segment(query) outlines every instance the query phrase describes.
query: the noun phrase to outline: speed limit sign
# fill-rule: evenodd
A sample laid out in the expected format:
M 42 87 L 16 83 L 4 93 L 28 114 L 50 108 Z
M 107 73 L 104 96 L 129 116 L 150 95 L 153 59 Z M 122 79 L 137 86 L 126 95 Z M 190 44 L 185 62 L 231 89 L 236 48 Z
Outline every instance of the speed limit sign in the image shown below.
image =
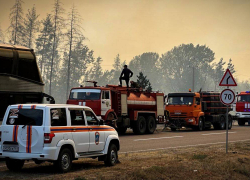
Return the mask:
M 233 91 L 230 89 L 225 89 L 221 92 L 220 97 L 220 99 L 223 104 L 228 105 L 232 104 L 233 103 L 235 99 L 235 95 Z

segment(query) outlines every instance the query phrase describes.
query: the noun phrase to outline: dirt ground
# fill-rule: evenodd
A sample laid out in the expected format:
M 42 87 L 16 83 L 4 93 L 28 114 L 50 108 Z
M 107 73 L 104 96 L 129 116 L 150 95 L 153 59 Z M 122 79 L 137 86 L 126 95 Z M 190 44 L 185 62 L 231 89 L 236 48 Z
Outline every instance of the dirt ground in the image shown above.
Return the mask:
M 37 165 L 32 162 L 28 162 L 24 167 L 21 172 L 11 172 L 5 167 L 0 167 L 0 179 L 56 179 L 60 180 L 65 179 L 79 180 L 90 179 L 112 179 L 137 180 L 141 179 L 145 180 L 176 179 L 242 179 L 240 180 L 250 179 L 250 141 L 246 142 L 234 143 L 229 144 L 229 153 L 225 154 L 225 145 L 202 146 L 196 147 L 173 149 L 149 152 L 124 154 L 119 154 L 120 163 L 112 167 L 105 167 L 103 162 L 99 162 L 95 159 L 83 159 L 73 162 L 72 170 L 68 173 L 62 174 L 55 172 L 52 163 L 44 163 L 40 165 Z

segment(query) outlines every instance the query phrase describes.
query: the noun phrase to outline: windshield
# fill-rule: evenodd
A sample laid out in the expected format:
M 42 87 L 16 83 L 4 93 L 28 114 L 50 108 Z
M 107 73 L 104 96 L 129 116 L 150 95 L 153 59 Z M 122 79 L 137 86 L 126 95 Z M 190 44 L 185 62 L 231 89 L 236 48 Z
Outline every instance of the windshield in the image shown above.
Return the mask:
M 43 110 L 37 109 L 10 109 L 8 116 L 8 118 L 6 124 L 9 125 L 24 125 L 41 126 L 43 123 Z
M 169 97 L 168 100 L 168 104 L 171 105 L 189 105 L 190 103 L 193 104 L 193 97 L 183 97 L 180 96 L 176 97 Z
M 238 95 L 237 102 L 250 102 L 250 95 Z
M 97 89 L 73 89 L 72 91 L 71 89 L 70 98 L 71 99 L 86 100 L 99 100 L 100 98 L 101 90 Z

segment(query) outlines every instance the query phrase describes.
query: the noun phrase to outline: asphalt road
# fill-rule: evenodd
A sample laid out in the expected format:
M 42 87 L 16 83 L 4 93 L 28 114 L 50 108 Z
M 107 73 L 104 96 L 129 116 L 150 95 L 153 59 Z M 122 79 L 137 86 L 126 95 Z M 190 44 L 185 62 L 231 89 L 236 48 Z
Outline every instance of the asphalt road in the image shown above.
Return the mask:
M 127 134 L 120 136 L 121 148 L 119 153 L 127 153 L 138 152 L 158 150 L 164 149 L 177 148 L 182 148 L 196 146 L 200 146 L 216 144 L 224 144 L 226 141 L 226 130 L 216 130 L 194 131 L 191 129 L 183 129 L 179 131 L 174 132 L 167 130 L 162 131 L 163 127 L 158 126 L 157 130 L 154 134 L 146 135 L 134 135 L 130 130 Z M 234 125 L 230 131 L 229 129 L 229 143 L 232 142 L 243 141 L 250 140 L 250 126 L 242 126 Z
M 163 126 L 158 126 L 157 130 L 154 134 L 146 135 L 136 135 L 130 130 L 124 135 L 120 136 L 120 140 L 121 146 L 119 153 L 120 154 L 138 152 L 151 151 L 167 149 L 181 148 L 190 147 L 210 145 L 219 144 L 225 144 L 226 140 L 226 130 L 216 130 L 194 131 L 191 129 L 183 129 L 179 131 L 173 132 L 167 128 L 163 131 Z M 250 140 L 250 126 L 242 126 L 234 125 L 232 129 L 229 132 L 229 142 L 237 142 Z M 0 168 L 5 166 L 4 161 L 0 162 Z

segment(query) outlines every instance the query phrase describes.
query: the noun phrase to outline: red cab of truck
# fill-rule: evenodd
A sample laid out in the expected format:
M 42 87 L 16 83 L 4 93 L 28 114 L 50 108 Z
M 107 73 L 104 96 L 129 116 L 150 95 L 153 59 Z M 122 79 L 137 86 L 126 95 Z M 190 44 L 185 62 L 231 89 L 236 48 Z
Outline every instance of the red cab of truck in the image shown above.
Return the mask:
M 238 124 L 241 126 L 245 125 L 245 122 L 249 122 L 250 120 L 250 91 L 244 91 L 246 92 L 241 92 L 241 93 L 237 95 L 236 110 L 236 116 L 238 120 Z
M 119 133 L 125 133 L 128 128 L 132 128 L 135 134 L 139 134 L 150 133 L 154 133 L 156 126 L 157 121 L 164 121 L 164 94 L 160 92 L 148 92 L 141 89 L 136 88 L 132 88 L 122 87 L 114 85 L 107 85 L 104 87 L 96 86 L 96 82 L 93 86 L 88 86 L 82 87 L 72 88 L 70 92 L 69 99 L 67 100 L 67 104 L 74 104 L 88 106 L 93 109 L 97 116 L 105 121 L 105 123 L 112 126 L 116 128 Z

